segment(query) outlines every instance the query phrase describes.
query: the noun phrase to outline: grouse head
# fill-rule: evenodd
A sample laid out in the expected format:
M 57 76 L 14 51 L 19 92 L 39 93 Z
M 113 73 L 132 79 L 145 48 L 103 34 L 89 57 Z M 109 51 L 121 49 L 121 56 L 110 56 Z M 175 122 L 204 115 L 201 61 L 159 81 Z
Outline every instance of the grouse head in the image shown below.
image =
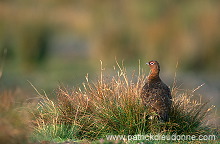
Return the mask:
M 151 70 L 149 75 L 148 78 L 150 80 L 156 79 L 157 81 L 157 79 L 160 80 L 159 76 L 160 68 L 159 63 L 157 61 L 151 60 L 153 61 L 149 61 L 149 62 L 145 64 L 149 65 L 149 66 Z

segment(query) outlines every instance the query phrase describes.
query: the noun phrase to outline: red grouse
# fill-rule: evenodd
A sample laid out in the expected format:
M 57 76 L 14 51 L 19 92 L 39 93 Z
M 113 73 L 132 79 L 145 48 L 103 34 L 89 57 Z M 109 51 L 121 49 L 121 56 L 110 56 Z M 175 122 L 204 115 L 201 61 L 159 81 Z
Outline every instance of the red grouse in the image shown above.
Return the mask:
M 150 73 L 148 76 L 148 80 L 144 86 L 143 87 L 141 93 L 141 97 L 144 105 L 147 106 L 150 111 L 156 113 L 158 118 L 163 121 L 165 122 L 169 121 L 169 114 L 171 107 L 172 102 L 171 99 L 172 99 L 171 95 L 170 90 L 166 84 L 162 82 L 162 81 L 159 76 L 160 68 L 159 64 L 157 61 L 153 61 L 153 60 L 147 63 L 150 67 Z

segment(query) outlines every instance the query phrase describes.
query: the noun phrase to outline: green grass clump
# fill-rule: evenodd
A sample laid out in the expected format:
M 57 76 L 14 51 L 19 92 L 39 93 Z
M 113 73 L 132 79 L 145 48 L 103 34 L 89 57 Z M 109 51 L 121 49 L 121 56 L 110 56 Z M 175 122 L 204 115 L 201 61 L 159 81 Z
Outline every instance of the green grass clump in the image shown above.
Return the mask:
M 99 79 L 95 82 L 90 82 L 87 75 L 86 80 L 83 84 L 83 88 L 76 88 L 70 89 L 64 86 L 60 86 L 56 91 L 57 101 L 52 101 L 45 95 L 38 94 L 42 97 L 38 105 L 37 110 L 32 112 L 34 116 L 34 130 L 33 139 L 37 141 L 47 140 L 52 141 L 67 141 L 65 140 L 77 141 L 85 139 L 90 140 L 105 139 L 107 135 L 121 135 L 154 134 L 184 134 L 188 135 L 211 134 L 212 127 L 206 125 L 206 117 L 211 114 L 213 107 L 195 99 L 196 94 L 194 90 L 180 90 L 174 86 L 172 89 L 172 93 L 173 101 L 172 110 L 170 114 L 170 121 L 166 123 L 163 123 L 155 119 L 148 119 L 149 112 L 143 105 L 140 98 L 140 91 L 146 80 L 146 75 L 142 74 L 140 67 L 137 76 L 134 72 L 130 78 L 127 74 L 126 69 L 118 64 L 118 69 L 115 69 L 116 74 L 111 77 L 103 76 L 103 70 L 101 67 L 101 74 Z

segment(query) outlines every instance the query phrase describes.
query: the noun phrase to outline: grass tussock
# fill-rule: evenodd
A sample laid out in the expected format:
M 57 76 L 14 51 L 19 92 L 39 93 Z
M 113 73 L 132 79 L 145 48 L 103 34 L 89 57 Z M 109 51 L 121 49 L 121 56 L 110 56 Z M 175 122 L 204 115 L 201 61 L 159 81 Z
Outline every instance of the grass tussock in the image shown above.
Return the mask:
M 209 106 L 205 103 L 194 99 L 196 95 L 195 90 L 181 90 L 174 86 L 172 89 L 172 93 L 173 101 L 172 110 L 170 114 L 170 121 L 166 123 L 159 122 L 158 120 L 151 120 L 146 117 L 150 114 L 149 113 L 142 103 L 140 97 L 140 91 L 146 80 L 146 76 L 142 71 L 140 67 L 137 73 L 134 72 L 131 76 L 128 76 L 125 68 L 117 63 L 118 67 L 115 71 L 115 75 L 110 77 L 103 74 L 104 71 L 102 67 L 100 77 L 96 82 L 90 82 L 88 76 L 86 76 L 86 81 L 83 85 L 83 88 L 74 88 L 70 89 L 64 86 L 61 86 L 56 90 L 57 100 L 55 101 L 50 100 L 45 93 L 43 94 L 37 93 L 40 95 L 41 99 L 38 104 L 37 110 L 32 112 L 34 119 L 34 130 L 33 139 L 39 141 L 45 140 L 54 141 L 75 140 L 88 139 L 93 140 L 103 138 L 107 135 L 119 135 L 152 134 L 185 134 L 190 135 L 195 134 L 195 135 L 212 133 L 210 127 L 206 125 L 205 118 L 212 112 L 213 106 Z

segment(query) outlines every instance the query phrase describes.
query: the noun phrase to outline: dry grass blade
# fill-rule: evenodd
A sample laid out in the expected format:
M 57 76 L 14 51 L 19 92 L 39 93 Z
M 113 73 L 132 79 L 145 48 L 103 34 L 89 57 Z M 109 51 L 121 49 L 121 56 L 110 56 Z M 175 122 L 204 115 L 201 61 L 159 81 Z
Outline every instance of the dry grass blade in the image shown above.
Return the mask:
M 0 67 L 0 80 L 1 78 L 3 73 L 3 69 L 5 61 L 5 59 L 7 55 L 7 49 L 3 49 L 1 62 Z

